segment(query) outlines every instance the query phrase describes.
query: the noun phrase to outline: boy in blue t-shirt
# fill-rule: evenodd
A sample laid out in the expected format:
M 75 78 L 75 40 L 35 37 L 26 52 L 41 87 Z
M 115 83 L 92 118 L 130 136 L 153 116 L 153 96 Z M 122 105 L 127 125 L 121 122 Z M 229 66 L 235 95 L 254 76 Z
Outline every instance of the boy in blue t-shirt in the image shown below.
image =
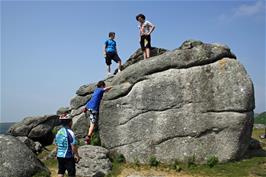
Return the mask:
M 91 98 L 87 103 L 84 111 L 87 117 L 87 111 L 89 111 L 90 124 L 89 129 L 88 135 L 86 136 L 85 140 L 86 144 L 90 144 L 90 140 L 94 130 L 96 124 L 98 120 L 99 109 L 101 100 L 103 96 L 104 92 L 110 91 L 109 90 L 113 87 L 104 87 L 106 86 L 104 81 L 100 81 L 97 83 L 97 87 L 94 91 Z
M 73 132 L 71 129 L 72 123 L 72 119 L 70 115 L 68 114 L 63 114 L 65 115 L 61 115 L 59 119 L 60 119 L 61 123 L 63 126 L 57 133 L 55 139 L 56 149 L 57 153 L 58 167 L 58 177 L 63 177 L 65 173 L 66 169 L 68 172 L 68 176 L 70 177 L 74 177 L 76 173 L 75 164 L 76 163 L 78 163 L 81 158 L 80 157 L 78 152 L 77 141 Z
M 110 61 L 114 60 L 117 64 L 118 62 L 118 72 L 122 71 L 121 70 L 121 60 L 119 56 L 118 55 L 117 49 L 116 46 L 116 41 L 114 40 L 115 36 L 115 34 L 114 32 L 110 32 L 109 34 L 109 38 L 105 43 L 104 47 L 103 52 L 106 62 L 107 67 L 108 75 L 111 75 L 111 66 L 112 62 Z

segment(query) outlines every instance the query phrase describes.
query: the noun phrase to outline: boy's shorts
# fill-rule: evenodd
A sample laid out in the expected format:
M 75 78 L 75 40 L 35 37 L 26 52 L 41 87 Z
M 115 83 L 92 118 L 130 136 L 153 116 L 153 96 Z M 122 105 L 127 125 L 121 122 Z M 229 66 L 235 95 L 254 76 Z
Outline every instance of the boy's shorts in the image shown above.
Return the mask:
M 97 123 L 98 119 L 98 114 L 99 116 L 98 112 L 90 109 L 88 109 L 88 111 L 86 113 L 86 117 L 90 119 L 90 122 L 94 124 Z
M 66 169 L 68 172 L 68 176 L 70 177 L 74 177 L 76 175 L 75 162 L 74 157 L 70 158 L 63 158 L 57 157 L 58 163 L 58 174 L 63 174 L 64 176 Z
M 117 53 L 116 52 L 114 53 L 107 52 L 106 55 L 105 60 L 106 58 L 106 63 L 107 65 L 111 65 L 112 64 L 112 60 L 114 60 L 117 64 L 120 60 L 121 62 L 121 60 Z
M 140 45 L 142 50 L 146 50 L 144 49 L 149 48 L 151 49 L 151 36 L 149 35 L 142 35 L 141 38 Z

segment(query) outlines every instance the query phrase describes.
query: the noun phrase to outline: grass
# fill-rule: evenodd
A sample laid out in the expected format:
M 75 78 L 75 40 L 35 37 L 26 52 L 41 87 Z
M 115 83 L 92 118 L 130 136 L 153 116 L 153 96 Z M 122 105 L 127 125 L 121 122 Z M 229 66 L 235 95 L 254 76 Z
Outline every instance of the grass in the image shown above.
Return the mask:
M 200 174 L 203 176 L 209 176 L 230 177 L 236 177 L 255 176 L 253 175 L 261 176 L 265 175 L 266 177 L 266 158 L 264 157 L 254 157 L 250 159 L 246 159 L 238 162 L 231 162 L 223 164 L 218 164 L 211 168 L 209 166 L 205 165 L 201 165 L 192 167 L 193 168 L 188 169 L 188 173 L 193 174 Z
M 48 167 L 51 172 L 51 177 L 57 177 L 57 162 L 56 158 L 50 159 L 45 158 L 51 153 L 49 152 L 51 152 L 55 149 L 55 145 L 51 144 L 53 145 L 47 146 L 46 147 L 47 150 L 44 150 L 42 153 L 38 154 L 38 158 L 44 163 L 46 167 Z M 36 177 L 40 177 L 42 176 L 38 174 Z
M 265 133 L 265 130 L 263 129 L 253 129 L 252 138 L 257 140 L 261 142 L 262 142 L 262 146 L 265 151 L 266 149 L 266 139 L 262 139 L 258 138 L 261 137 L 259 136 Z
M 140 165 L 136 166 L 135 164 L 125 164 L 113 163 L 113 167 L 112 172 L 107 177 L 112 177 L 123 176 L 126 174 L 133 174 L 144 175 L 148 174 L 152 175 L 181 176 L 190 176 L 213 177 L 266 177 L 266 157 L 252 157 L 254 158 L 244 160 L 237 162 L 231 162 L 224 164 L 217 164 L 211 168 L 207 165 L 196 165 L 188 167 L 187 164 L 178 163 L 179 170 L 174 169 L 168 165 L 162 164 L 161 163 L 156 167 L 150 167 L 150 165 Z
M 216 164 L 215 162 L 211 169 L 208 164 L 204 165 L 188 165 L 188 163 L 178 163 L 177 161 L 170 165 L 166 165 L 158 162 L 158 165 L 152 167 L 148 164 L 146 165 L 142 165 L 137 161 L 131 164 L 125 163 L 122 160 L 113 160 L 112 165 L 113 165 L 112 172 L 107 177 L 119 177 L 126 176 L 129 174 L 135 174 L 147 176 L 151 175 L 172 177 L 176 176 L 189 177 L 193 176 L 208 177 L 266 177 L 266 158 L 265 154 L 266 148 L 266 139 L 260 139 L 259 136 L 264 133 L 264 129 L 254 129 L 253 132 L 252 137 L 265 144 L 263 146 L 264 151 L 263 155 L 254 154 L 240 161 L 231 162 L 222 164 Z M 56 176 L 57 168 L 57 163 L 56 159 L 51 159 L 47 160 L 42 160 L 45 164 L 50 170 L 52 173 L 52 177 Z M 55 148 L 54 144 L 46 147 L 50 151 L 45 151 L 37 156 L 41 159 L 43 159 Z M 116 158 L 120 159 L 120 155 Z

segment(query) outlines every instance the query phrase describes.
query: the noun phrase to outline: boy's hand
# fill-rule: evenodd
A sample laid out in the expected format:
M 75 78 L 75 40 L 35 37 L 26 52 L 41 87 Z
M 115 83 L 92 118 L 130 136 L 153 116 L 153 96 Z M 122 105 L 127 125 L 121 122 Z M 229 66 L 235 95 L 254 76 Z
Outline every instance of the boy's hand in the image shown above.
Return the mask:
M 111 88 L 112 90 L 112 86 L 108 86 L 110 87 L 105 87 L 104 90 L 108 92 Z
M 106 57 L 106 53 L 104 51 L 103 55 L 105 59 Z
M 75 163 L 78 163 L 80 161 L 81 157 L 79 156 L 77 156 L 73 159 L 75 159 Z

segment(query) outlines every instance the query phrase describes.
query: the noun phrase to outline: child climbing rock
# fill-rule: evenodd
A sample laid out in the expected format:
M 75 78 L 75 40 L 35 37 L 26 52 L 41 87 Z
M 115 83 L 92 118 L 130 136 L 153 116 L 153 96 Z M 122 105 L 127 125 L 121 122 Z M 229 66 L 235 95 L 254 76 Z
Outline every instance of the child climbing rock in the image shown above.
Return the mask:
M 87 102 L 86 107 L 84 111 L 88 118 L 88 112 L 89 114 L 90 122 L 88 135 L 85 138 L 85 142 L 86 144 L 90 144 L 91 137 L 93 133 L 95 127 L 98 121 L 99 109 L 101 101 L 102 98 L 104 93 L 110 90 L 113 87 L 104 87 L 106 86 L 104 81 L 99 81 L 97 84 L 97 88 L 95 89 L 93 94 L 92 95 L 91 99 Z

